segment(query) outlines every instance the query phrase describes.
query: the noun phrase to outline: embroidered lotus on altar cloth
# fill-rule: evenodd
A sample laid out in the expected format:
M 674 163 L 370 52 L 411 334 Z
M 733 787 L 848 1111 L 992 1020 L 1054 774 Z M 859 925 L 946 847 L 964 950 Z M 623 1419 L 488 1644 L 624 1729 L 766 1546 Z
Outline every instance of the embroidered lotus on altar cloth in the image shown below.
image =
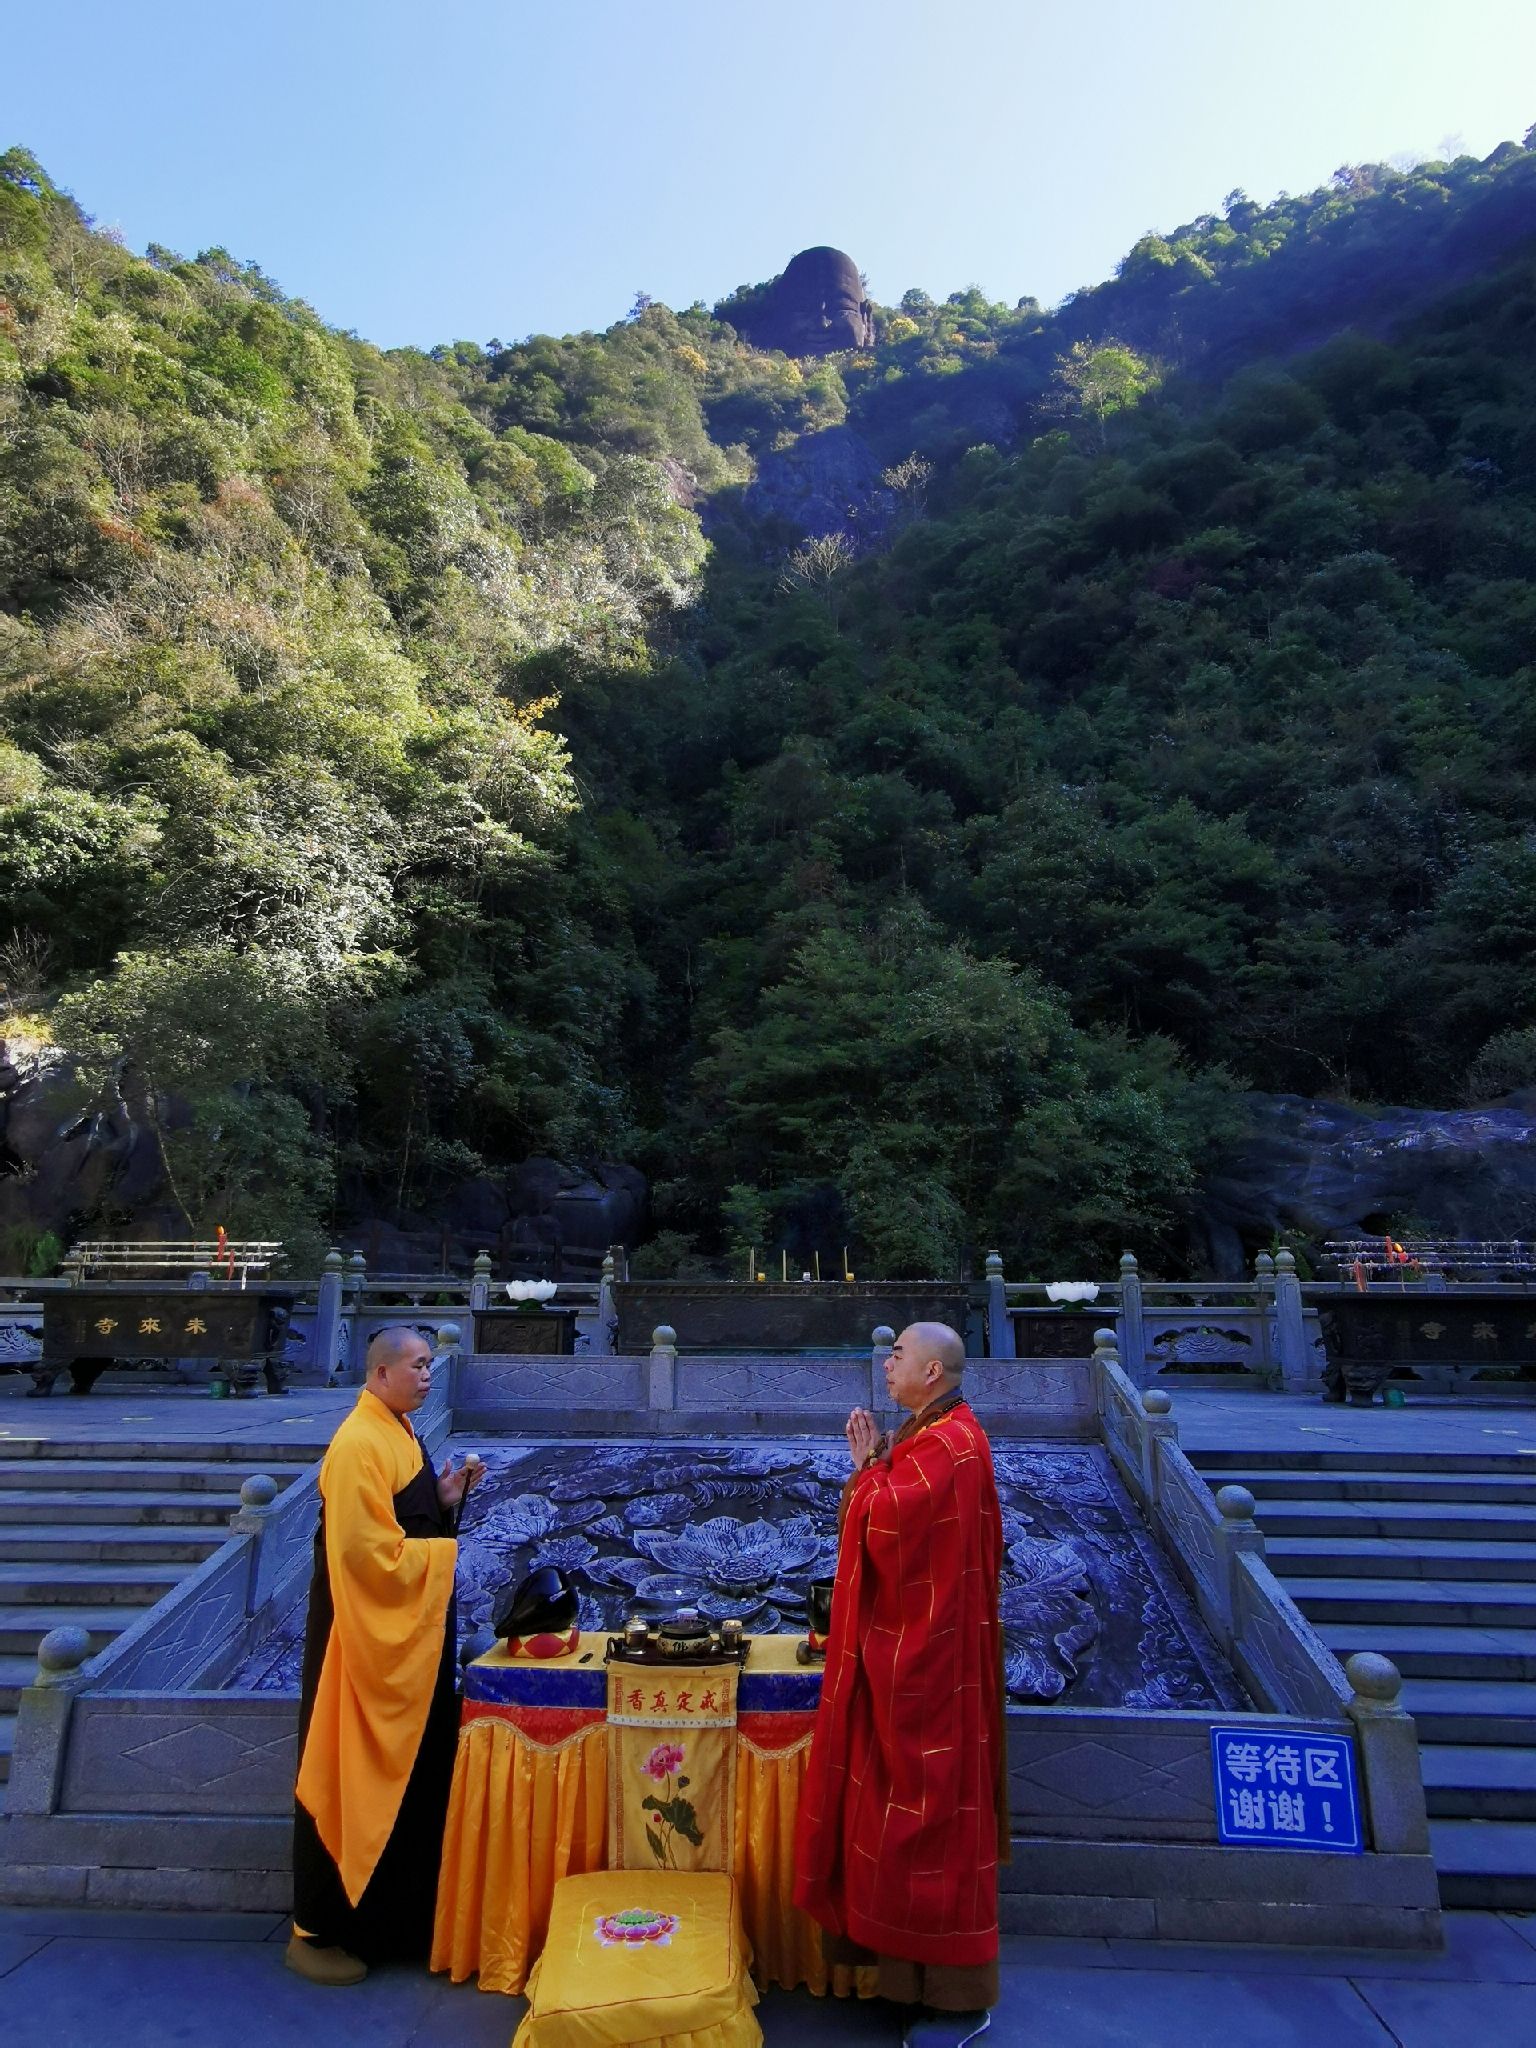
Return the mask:
M 605 1947 L 649 1943 L 666 1947 L 680 1924 L 677 1916 L 669 1913 L 638 1908 L 631 1908 L 617 1913 L 601 1914 L 596 1917 L 594 1931 L 596 1940 Z
M 735 1594 L 763 1591 L 785 1576 L 825 1564 L 828 1554 L 835 1556 L 835 1544 L 810 1516 L 799 1516 L 775 1524 L 761 1519 L 749 1523 L 730 1516 L 719 1516 L 672 1531 L 638 1528 L 633 1531 L 634 1546 L 666 1569 L 720 1593 Z

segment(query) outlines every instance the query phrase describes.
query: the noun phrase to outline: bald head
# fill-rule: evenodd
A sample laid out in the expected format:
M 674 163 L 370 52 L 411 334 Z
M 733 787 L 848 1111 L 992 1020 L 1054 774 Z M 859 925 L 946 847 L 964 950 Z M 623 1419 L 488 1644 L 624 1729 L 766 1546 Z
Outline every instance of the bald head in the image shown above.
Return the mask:
M 433 1347 L 419 1332 L 406 1326 L 390 1326 L 373 1334 L 366 1352 L 366 1386 L 393 1414 L 408 1415 L 421 1406 L 430 1390 Z
M 885 1367 L 887 1386 L 894 1401 L 916 1415 L 934 1400 L 959 1385 L 965 1362 L 964 1342 L 953 1328 L 937 1322 L 922 1322 L 907 1326 L 897 1339 Z

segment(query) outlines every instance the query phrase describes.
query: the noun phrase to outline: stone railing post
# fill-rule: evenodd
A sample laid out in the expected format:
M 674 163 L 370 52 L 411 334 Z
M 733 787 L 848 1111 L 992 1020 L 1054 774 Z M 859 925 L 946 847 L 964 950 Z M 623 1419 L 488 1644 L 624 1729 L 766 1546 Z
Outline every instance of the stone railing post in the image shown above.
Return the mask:
M 999 1253 L 995 1250 L 988 1253 L 985 1262 L 987 1347 L 989 1356 L 996 1359 L 1013 1359 L 1017 1356 L 1014 1325 L 1008 1309 L 1003 1262 Z
M 1276 1341 L 1282 1385 L 1287 1392 L 1303 1392 L 1311 1377 L 1312 1365 L 1305 1334 L 1303 1300 L 1294 1257 L 1287 1249 L 1276 1255 L 1274 1288 Z
M 475 1256 L 469 1293 L 469 1305 L 471 1312 L 484 1312 L 489 1306 L 492 1261 L 489 1251 L 482 1249 Z
M 1092 1359 L 1096 1409 L 1102 1415 L 1106 1406 L 1105 1375 L 1102 1369 L 1108 1363 L 1119 1363 L 1114 1331 L 1107 1327 L 1094 1330 Z
M 1430 1844 L 1415 1722 L 1400 1704 L 1401 1676 L 1390 1658 L 1363 1651 L 1350 1657 L 1343 1668 L 1354 1693 L 1346 1710 L 1354 1724 L 1372 1847 L 1379 1853 L 1427 1854 Z
M 321 1383 L 327 1385 L 332 1383 L 342 1362 L 339 1356 L 343 1292 L 343 1260 L 339 1249 L 332 1247 L 323 1260 L 316 1295 L 316 1308 L 311 1330 L 312 1364 L 321 1376 Z
M 1257 1356 L 1259 1375 L 1267 1387 L 1280 1385 L 1280 1367 L 1275 1339 L 1274 1318 L 1274 1287 L 1275 1265 L 1271 1254 L 1261 1251 L 1254 1258 L 1254 1271 L 1258 1313 L 1258 1333 Z
M 663 1324 L 653 1328 L 648 1381 L 648 1404 L 651 1409 L 672 1410 L 676 1405 L 677 1332 L 670 1326 Z
M 1138 1263 L 1134 1255 L 1127 1250 L 1120 1259 L 1120 1307 L 1117 1320 L 1118 1348 L 1123 1370 L 1136 1385 L 1145 1385 L 1147 1370 L 1142 1292 Z
M 896 1333 L 891 1327 L 883 1324 L 874 1328 L 871 1334 L 870 1411 L 878 1415 L 882 1409 L 889 1409 L 890 1402 L 884 1379 L 884 1365 L 894 1345 Z
M 1157 1503 L 1160 1480 L 1157 1444 L 1160 1439 L 1176 1446 L 1178 1442 L 1178 1425 L 1171 1415 L 1172 1398 L 1166 1389 L 1150 1388 L 1142 1394 L 1143 1425 L 1141 1433 L 1143 1490 L 1147 1512 L 1150 1517 Z
M 84 1684 L 83 1667 L 90 1655 L 90 1638 L 85 1628 L 68 1624 L 48 1632 L 37 1646 L 38 1669 L 32 1681 L 19 1695 L 10 1778 L 5 1807 L 10 1814 L 51 1814 L 57 1806 L 74 1697 Z
M 1228 1484 L 1216 1491 L 1215 1502 L 1222 1518 L 1213 1533 L 1217 1564 L 1218 1595 L 1228 1650 L 1236 1634 L 1236 1618 L 1239 1611 L 1235 1581 L 1239 1555 L 1252 1554 L 1263 1560 L 1266 1542 L 1254 1519 L 1256 1503 L 1251 1493 L 1240 1485 Z
M 275 1512 L 278 1490 L 276 1482 L 270 1475 L 258 1473 L 250 1476 L 241 1484 L 239 1508 L 230 1516 L 231 1535 L 248 1535 L 251 1539 L 244 1611 L 249 1615 L 257 1612 L 270 1589 L 265 1583 L 263 1568 L 264 1537 Z

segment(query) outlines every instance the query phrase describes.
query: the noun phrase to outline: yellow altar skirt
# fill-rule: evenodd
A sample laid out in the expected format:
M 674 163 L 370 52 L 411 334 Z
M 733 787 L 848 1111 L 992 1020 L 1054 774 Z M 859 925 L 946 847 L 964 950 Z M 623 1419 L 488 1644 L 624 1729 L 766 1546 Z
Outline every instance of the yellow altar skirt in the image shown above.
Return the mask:
M 529 2008 L 514 2037 L 515 2048 L 757 2048 L 763 2038 L 753 2011 L 758 1996 L 748 1968 L 751 1956 L 733 1880 L 722 1873 L 618 1870 L 568 1877 L 554 1891 L 547 1943 L 528 1980 Z
M 534 1744 L 508 1723 L 488 1716 L 468 1722 L 460 1736 L 444 1844 L 431 1966 L 460 1982 L 477 1973 L 482 1990 L 520 1993 L 546 1941 L 555 1886 L 564 1877 L 603 1870 L 606 1856 L 607 1736 L 599 1722 L 552 1746 Z M 826 1968 L 816 1925 L 792 1903 L 794 1835 L 808 1746 L 769 1751 L 739 1738 L 737 1753 L 734 1875 L 741 1917 L 759 1984 L 873 1997 L 876 1972 Z

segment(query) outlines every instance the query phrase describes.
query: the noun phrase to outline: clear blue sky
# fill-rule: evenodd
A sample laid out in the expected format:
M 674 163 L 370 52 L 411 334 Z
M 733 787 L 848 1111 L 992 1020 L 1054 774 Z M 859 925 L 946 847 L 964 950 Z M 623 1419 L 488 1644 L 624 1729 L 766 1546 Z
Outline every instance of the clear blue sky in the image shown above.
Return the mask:
M 259 264 L 328 319 L 387 346 L 601 327 L 624 315 L 638 289 L 678 306 L 775 274 L 799 247 L 826 241 L 847 249 L 886 303 L 916 284 L 939 296 L 973 283 L 1009 302 L 1028 292 L 1048 303 L 1105 275 L 1140 233 L 1214 209 L 1234 185 L 1260 200 L 1322 184 L 1340 162 L 1439 154 L 1447 140 L 1481 155 L 1536 123 L 1536 0 L 928 0 L 257 0 L 61 0 L 24 9 L 12 0 L 0 39 L 0 144 L 24 143 L 94 216 L 140 250 L 152 239 L 189 254 L 216 242 Z

